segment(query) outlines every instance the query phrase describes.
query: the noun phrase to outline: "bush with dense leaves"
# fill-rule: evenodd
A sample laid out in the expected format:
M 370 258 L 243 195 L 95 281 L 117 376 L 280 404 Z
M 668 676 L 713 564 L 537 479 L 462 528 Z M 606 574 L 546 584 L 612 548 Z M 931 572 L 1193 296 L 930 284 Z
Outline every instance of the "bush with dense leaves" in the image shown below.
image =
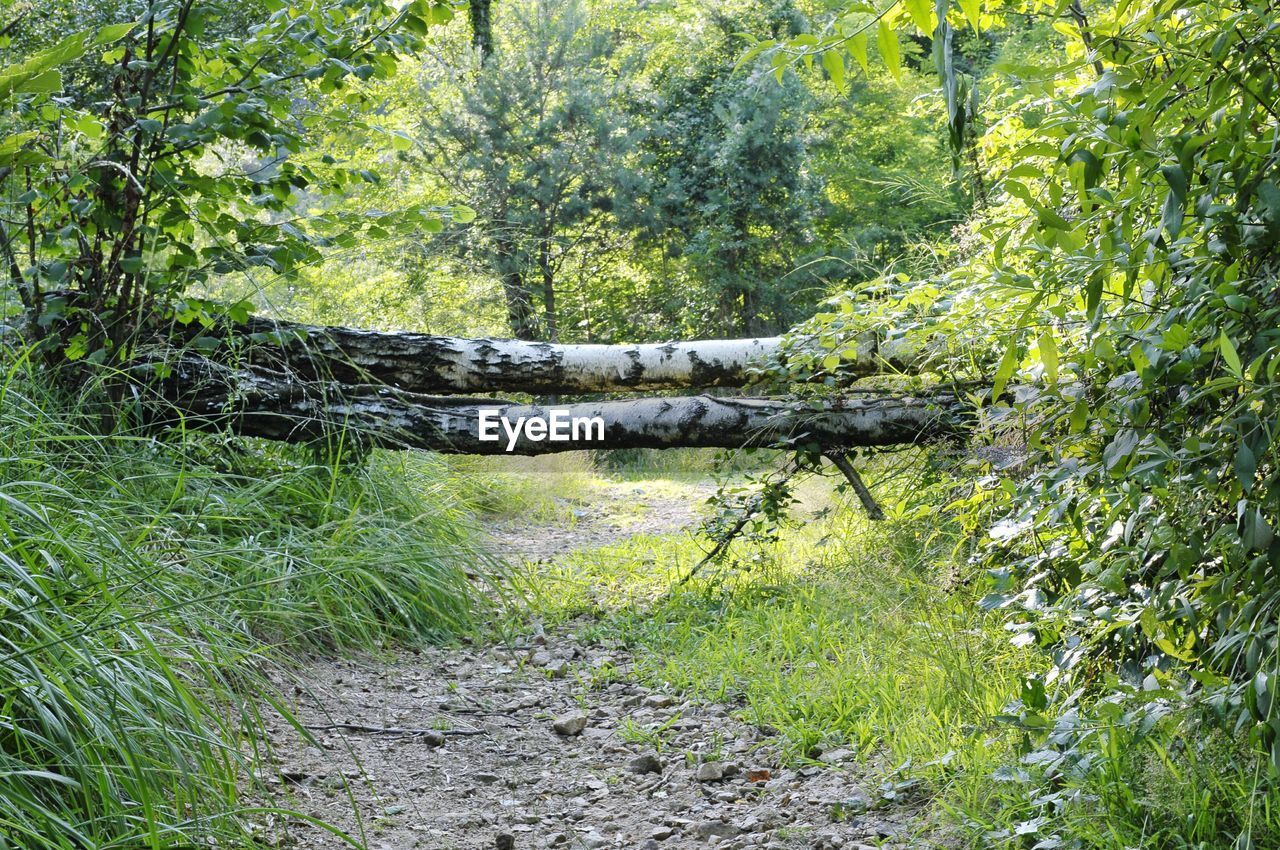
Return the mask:
M 1280 767 L 1277 628 L 1280 501 L 1276 462 L 1280 313 L 1276 281 L 1280 260 L 1280 11 L 1262 6 L 1174 1 L 1084 8 L 1038 4 L 1058 19 L 1049 38 L 1059 42 L 1033 65 L 1005 62 L 991 81 L 990 122 L 977 142 L 992 193 L 945 272 L 927 282 L 892 279 L 845 297 L 797 332 L 789 374 L 831 369 L 868 329 L 915 338 L 932 352 L 939 373 L 995 386 L 980 394 L 991 436 L 1022 448 L 1004 468 L 977 462 L 970 491 L 957 505 L 990 534 L 984 561 L 992 587 L 983 604 L 1007 611 L 1015 642 L 1045 651 L 1046 674 L 1025 684 L 1005 719 L 1025 731 L 1023 761 L 1007 778 L 1027 782 L 1025 836 L 1057 834 L 1039 818 L 1063 815 L 1081 800 L 1102 800 L 1106 811 L 1142 806 L 1133 792 L 1121 803 L 1098 792 L 1119 748 L 1135 752 L 1173 727 L 1186 737 L 1169 750 L 1189 758 L 1211 726 Z M 1149 810 L 1144 843 L 1169 835 L 1257 842 L 1247 806 L 1222 805 L 1209 825 L 1168 825 Z M 1270 771 L 1259 763 L 1257 795 Z

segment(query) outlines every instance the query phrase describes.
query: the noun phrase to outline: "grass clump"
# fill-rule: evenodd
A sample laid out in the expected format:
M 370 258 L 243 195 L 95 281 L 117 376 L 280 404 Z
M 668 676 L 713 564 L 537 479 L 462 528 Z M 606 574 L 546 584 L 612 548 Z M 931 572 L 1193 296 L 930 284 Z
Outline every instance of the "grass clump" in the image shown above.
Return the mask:
M 40 378 L 14 368 L 0 391 L 0 820 L 0 848 L 167 848 L 245 844 L 256 813 L 247 799 L 249 769 L 261 755 L 258 705 L 277 701 L 263 673 L 281 651 L 372 647 L 442 638 L 470 624 L 479 604 L 468 574 L 487 571 L 467 532 L 467 507 L 452 496 L 448 480 L 428 482 L 405 475 L 403 457 L 376 454 L 361 473 L 289 448 L 190 435 L 101 437 L 82 425 L 90 421 L 76 402 L 50 392 Z

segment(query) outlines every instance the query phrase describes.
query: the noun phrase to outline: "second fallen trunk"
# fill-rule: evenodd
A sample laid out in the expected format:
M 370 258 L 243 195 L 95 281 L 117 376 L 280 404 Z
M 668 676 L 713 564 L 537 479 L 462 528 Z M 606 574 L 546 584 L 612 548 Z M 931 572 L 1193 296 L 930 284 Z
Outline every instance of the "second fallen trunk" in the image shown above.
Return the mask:
M 923 398 L 842 398 L 819 403 L 705 396 L 636 399 L 551 406 L 519 404 L 498 400 L 421 396 L 378 387 L 287 380 L 257 372 L 231 369 L 201 358 L 186 358 L 176 364 L 164 386 L 165 401 L 153 406 L 153 421 L 178 422 L 201 428 L 227 428 L 242 435 L 297 442 L 321 440 L 342 432 L 362 442 L 386 447 L 428 449 L 445 453 L 533 455 L 585 449 L 776 446 L 786 444 L 812 444 L 823 449 L 882 446 L 925 442 L 965 431 L 968 425 L 963 405 L 950 394 Z M 562 440 L 550 437 L 559 428 L 569 437 Z

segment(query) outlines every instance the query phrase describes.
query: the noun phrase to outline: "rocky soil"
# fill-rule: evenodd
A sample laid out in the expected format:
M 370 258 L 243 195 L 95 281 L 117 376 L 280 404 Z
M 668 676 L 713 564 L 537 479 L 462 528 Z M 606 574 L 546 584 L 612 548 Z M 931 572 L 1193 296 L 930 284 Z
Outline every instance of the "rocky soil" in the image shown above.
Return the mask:
M 505 557 L 536 562 L 547 561 L 573 551 L 606 546 L 628 536 L 673 534 L 696 529 L 701 511 L 716 488 L 711 482 L 685 484 L 673 491 L 673 487 L 646 483 L 621 482 L 613 484 L 593 495 L 590 500 L 557 499 L 569 520 L 559 525 L 532 526 L 526 521 L 517 519 L 498 522 L 490 529 L 489 536 L 493 551 Z
M 909 846 L 910 814 L 873 808 L 853 754 L 846 751 L 822 753 L 817 764 L 785 767 L 767 733 L 734 717 L 739 707 L 710 704 L 640 686 L 632 677 L 633 659 L 622 647 L 589 644 L 578 625 L 548 634 L 536 629 L 525 645 L 448 648 L 403 655 L 391 661 L 321 661 L 306 665 L 281 686 L 314 740 L 308 741 L 283 719 L 271 724 L 272 753 L 264 757 L 260 774 L 280 805 L 336 825 L 373 850 L 424 848 L 721 848 L 862 848 L 868 846 Z M 351 847 L 345 840 L 301 817 L 275 816 L 263 826 L 263 842 L 306 850 Z M 604 540 L 599 527 L 608 517 L 584 518 L 581 540 Z M 678 512 L 640 525 L 647 531 L 690 519 Z M 498 543 L 511 548 L 514 538 L 508 529 Z M 536 556 L 553 554 L 542 542 Z

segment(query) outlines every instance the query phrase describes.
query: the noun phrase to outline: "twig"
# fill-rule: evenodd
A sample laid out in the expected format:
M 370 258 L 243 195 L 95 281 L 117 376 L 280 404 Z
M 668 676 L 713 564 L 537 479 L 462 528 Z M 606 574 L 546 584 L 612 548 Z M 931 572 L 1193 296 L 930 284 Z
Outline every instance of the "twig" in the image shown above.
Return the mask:
M 25 11 L 0 29 L 0 38 L 6 37 L 12 34 L 25 18 L 29 12 Z
M 406 736 L 428 735 L 445 736 L 470 736 L 487 734 L 482 730 L 451 730 L 385 727 L 348 723 L 333 723 L 335 724 L 313 725 L 303 724 L 303 728 L 312 731 L 333 731 L 338 730 L 376 734 L 382 734 Z
M 761 492 L 753 498 L 739 519 L 731 529 L 719 536 L 712 550 L 676 583 L 675 587 L 682 587 L 695 577 L 701 569 L 710 563 L 718 559 L 725 550 L 738 536 L 746 525 L 759 510 L 764 501 L 765 493 Z M 794 465 L 784 471 L 784 476 L 778 484 L 785 484 L 799 469 Z
M 1073 0 L 1068 9 L 1077 26 L 1082 41 L 1087 53 L 1092 59 L 1091 63 L 1096 74 L 1100 78 L 1104 75 L 1105 69 L 1094 47 L 1091 28 L 1087 17 L 1080 0 Z
M 759 507 L 763 497 L 757 496 L 743 515 L 728 532 L 721 535 L 712 550 L 701 560 L 684 576 L 676 583 L 677 588 L 683 586 L 693 579 L 704 566 L 717 559 L 728 546 L 738 535 Z
M 880 521 L 885 519 L 884 513 L 860 475 L 849 460 L 846 453 L 842 451 L 834 451 L 826 453 L 826 457 L 834 464 L 850 483 L 871 520 Z

